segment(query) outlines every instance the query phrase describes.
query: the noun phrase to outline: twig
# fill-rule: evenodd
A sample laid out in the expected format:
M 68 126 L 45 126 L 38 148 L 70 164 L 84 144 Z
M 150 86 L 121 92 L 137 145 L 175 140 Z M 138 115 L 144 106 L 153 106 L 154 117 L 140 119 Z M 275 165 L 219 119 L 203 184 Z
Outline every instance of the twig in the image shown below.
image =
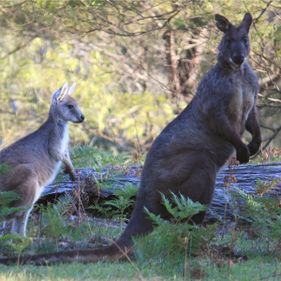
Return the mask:
M 34 37 L 29 38 L 29 40 L 27 40 L 27 41 L 23 43 L 18 45 L 17 47 L 10 51 L 6 54 L 4 56 L 0 57 L 0 60 L 6 59 L 9 56 L 13 54 L 22 49 L 23 49 L 29 45 L 37 36 L 32 36 Z

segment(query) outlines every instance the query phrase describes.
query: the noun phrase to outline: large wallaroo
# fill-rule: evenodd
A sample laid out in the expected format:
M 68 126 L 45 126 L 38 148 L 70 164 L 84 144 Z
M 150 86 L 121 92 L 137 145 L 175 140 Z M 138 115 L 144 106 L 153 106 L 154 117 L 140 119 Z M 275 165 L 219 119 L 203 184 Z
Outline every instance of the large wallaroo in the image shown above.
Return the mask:
M 12 230 L 13 231 L 25 236 L 28 218 L 34 204 L 37 201 L 45 186 L 52 182 L 58 172 L 61 162 L 65 164 L 65 170 L 70 176 L 73 181 L 75 177 L 74 169 L 69 155 L 68 144 L 68 121 L 79 123 L 84 120 L 84 116 L 78 106 L 76 101 L 70 96 L 75 88 L 75 84 L 70 87 L 65 83 L 64 86 L 55 92 L 52 98 L 48 119 L 39 129 L 0 151 L 0 165 L 5 167 L 0 174 L 0 191 L 12 191 L 18 193 L 18 199 L 13 203 L 11 207 L 23 207 L 21 210 L 6 219 L 13 219 Z
M 240 163 L 248 163 L 250 155 L 254 154 L 258 151 L 261 141 L 260 129 L 256 117 L 256 98 L 259 87 L 257 77 L 248 63 L 247 58 L 250 49 L 248 32 L 252 22 L 252 14 L 246 13 L 242 21 L 238 26 L 234 26 L 224 17 L 220 15 L 215 16 L 217 28 L 224 33 L 218 48 L 217 62 L 202 79 L 194 98 L 178 117 L 169 124 L 156 139 L 152 145 L 145 162 L 141 178 L 140 188 L 137 195 L 135 207 L 128 225 L 119 239 L 110 246 L 90 250 L 79 250 L 10 259 L 2 259 L 0 262 L 8 264 L 12 262 L 42 264 L 46 263 L 78 261 L 87 262 L 92 262 L 100 260 L 112 260 L 124 257 L 125 253 L 132 249 L 132 240 L 134 236 L 148 234 L 153 228 L 152 223 L 144 211 L 144 206 L 152 212 L 166 218 L 170 217 L 161 203 L 160 192 L 169 197 L 171 191 L 177 194 L 181 194 L 204 204 L 209 204 L 212 198 L 217 172 L 226 162 L 235 150 L 237 158 Z M 247 146 L 241 138 L 245 129 L 251 133 L 252 139 Z M 201 223 L 205 214 L 199 214 L 192 219 L 196 223 Z

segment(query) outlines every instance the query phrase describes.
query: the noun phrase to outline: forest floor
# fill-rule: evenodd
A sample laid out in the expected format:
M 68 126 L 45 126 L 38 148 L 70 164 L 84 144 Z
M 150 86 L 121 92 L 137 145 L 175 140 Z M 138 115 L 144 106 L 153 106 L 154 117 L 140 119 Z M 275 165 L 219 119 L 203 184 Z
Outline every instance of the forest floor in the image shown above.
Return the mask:
M 19 266 L 6 266 L 0 265 L 0 281 L 29 280 L 146 280 L 273 280 L 281 280 L 281 216 L 280 203 L 274 199 L 256 198 L 246 198 L 248 210 L 252 220 L 245 223 L 239 220 L 215 223 L 206 227 L 188 228 L 183 224 L 178 223 L 172 224 L 161 223 L 149 237 L 137 239 L 135 256 L 127 261 L 117 262 L 104 262 L 92 264 L 85 264 L 77 263 L 52 265 L 36 267 L 31 265 Z M 86 208 L 72 195 L 60 196 L 56 202 L 36 206 L 29 221 L 27 238 L 13 237 L 6 235 L 0 236 L 0 256 L 7 256 L 21 254 L 31 254 L 78 248 L 92 247 L 108 244 L 122 232 L 128 219 L 128 212 L 134 203 L 132 196 L 136 192 L 132 187 L 125 192 L 120 194 L 114 202 L 100 204 L 94 201 Z M 117 154 L 99 151 L 89 147 L 75 148 L 72 155 L 75 167 L 90 167 L 100 171 L 107 166 L 121 166 L 125 169 L 131 165 L 143 163 L 144 156 L 132 158 L 127 154 Z M 254 163 L 268 161 L 273 162 L 281 161 L 280 150 L 274 150 L 256 159 Z

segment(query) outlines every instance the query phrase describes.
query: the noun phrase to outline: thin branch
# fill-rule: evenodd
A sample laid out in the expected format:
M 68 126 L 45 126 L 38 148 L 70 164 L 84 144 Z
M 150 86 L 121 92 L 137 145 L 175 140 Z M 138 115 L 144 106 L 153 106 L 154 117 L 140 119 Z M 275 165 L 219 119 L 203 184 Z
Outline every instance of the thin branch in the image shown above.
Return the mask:
M 262 9 L 259 15 L 255 18 L 254 19 L 254 23 L 257 23 L 258 21 L 267 10 L 269 8 L 273 1 L 272 0 L 268 2 L 267 3 L 267 4 L 264 9 Z
M 0 57 L 0 60 L 4 60 L 5 59 L 9 56 L 13 54 L 22 49 L 23 49 L 29 45 L 37 36 L 35 36 L 31 38 L 25 42 L 21 44 L 20 43 L 17 47 L 10 51 L 6 54 L 4 56 Z
M 266 142 L 264 146 L 263 144 L 262 150 L 266 149 L 275 137 L 279 134 L 281 130 L 281 126 L 279 127 L 275 129 L 274 130 L 273 128 L 274 132 L 271 136 L 266 139 Z

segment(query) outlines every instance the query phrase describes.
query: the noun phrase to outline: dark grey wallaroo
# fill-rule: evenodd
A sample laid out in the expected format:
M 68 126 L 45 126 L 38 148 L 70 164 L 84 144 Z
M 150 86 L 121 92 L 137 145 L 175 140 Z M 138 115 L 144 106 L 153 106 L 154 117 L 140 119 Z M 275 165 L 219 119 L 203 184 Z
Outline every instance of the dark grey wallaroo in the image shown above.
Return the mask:
M 69 95 L 74 91 L 75 85 L 68 87 L 66 83 L 63 87 L 56 91 L 53 95 L 48 119 L 39 129 L 0 151 L 0 164 L 7 166 L 6 171 L 0 173 L 0 191 L 11 191 L 15 192 L 19 195 L 19 199 L 13 203 L 12 207 L 24 207 L 24 210 L 17 212 L 6 219 L 13 219 L 13 223 L 12 230 L 22 235 L 26 236 L 26 227 L 29 215 L 35 202 L 37 201 L 46 185 L 53 181 L 59 169 L 61 162 L 65 164 L 65 170 L 74 181 L 74 169 L 69 155 L 68 144 L 68 133 L 67 122 L 70 121 L 76 123 L 82 122 L 84 118 L 75 100 Z
M 124 257 L 124 252 L 129 251 L 132 245 L 132 238 L 137 235 L 146 234 L 151 231 L 153 227 L 151 222 L 144 211 L 144 207 L 168 219 L 168 215 L 161 203 L 160 192 L 168 196 L 172 192 L 183 195 L 207 205 L 211 201 L 217 172 L 235 151 L 240 163 L 247 163 L 250 155 L 254 154 L 258 151 L 261 141 L 260 129 L 256 119 L 256 98 L 259 87 L 257 77 L 246 60 L 249 53 L 249 39 L 248 34 L 252 21 L 251 15 L 246 13 L 240 25 L 236 27 L 229 22 L 226 18 L 220 15 L 215 16 L 217 26 L 224 34 L 219 47 L 217 64 L 205 75 L 200 83 L 195 97 L 179 116 L 168 125 L 155 140 L 148 154 L 145 162 L 135 206 L 130 220 L 124 232 L 114 245 L 94 250 L 81 250 L 26 257 L 17 260 L 24 263 L 42 264 L 46 262 L 73 261 L 91 262 L 101 260 L 112 260 Z M 252 141 L 247 146 L 241 139 L 245 128 L 252 134 Z M 192 219 L 196 223 L 201 223 L 205 214 L 199 214 Z M 15 260 L 7 259 L 0 262 L 5 263 L 11 263 Z

